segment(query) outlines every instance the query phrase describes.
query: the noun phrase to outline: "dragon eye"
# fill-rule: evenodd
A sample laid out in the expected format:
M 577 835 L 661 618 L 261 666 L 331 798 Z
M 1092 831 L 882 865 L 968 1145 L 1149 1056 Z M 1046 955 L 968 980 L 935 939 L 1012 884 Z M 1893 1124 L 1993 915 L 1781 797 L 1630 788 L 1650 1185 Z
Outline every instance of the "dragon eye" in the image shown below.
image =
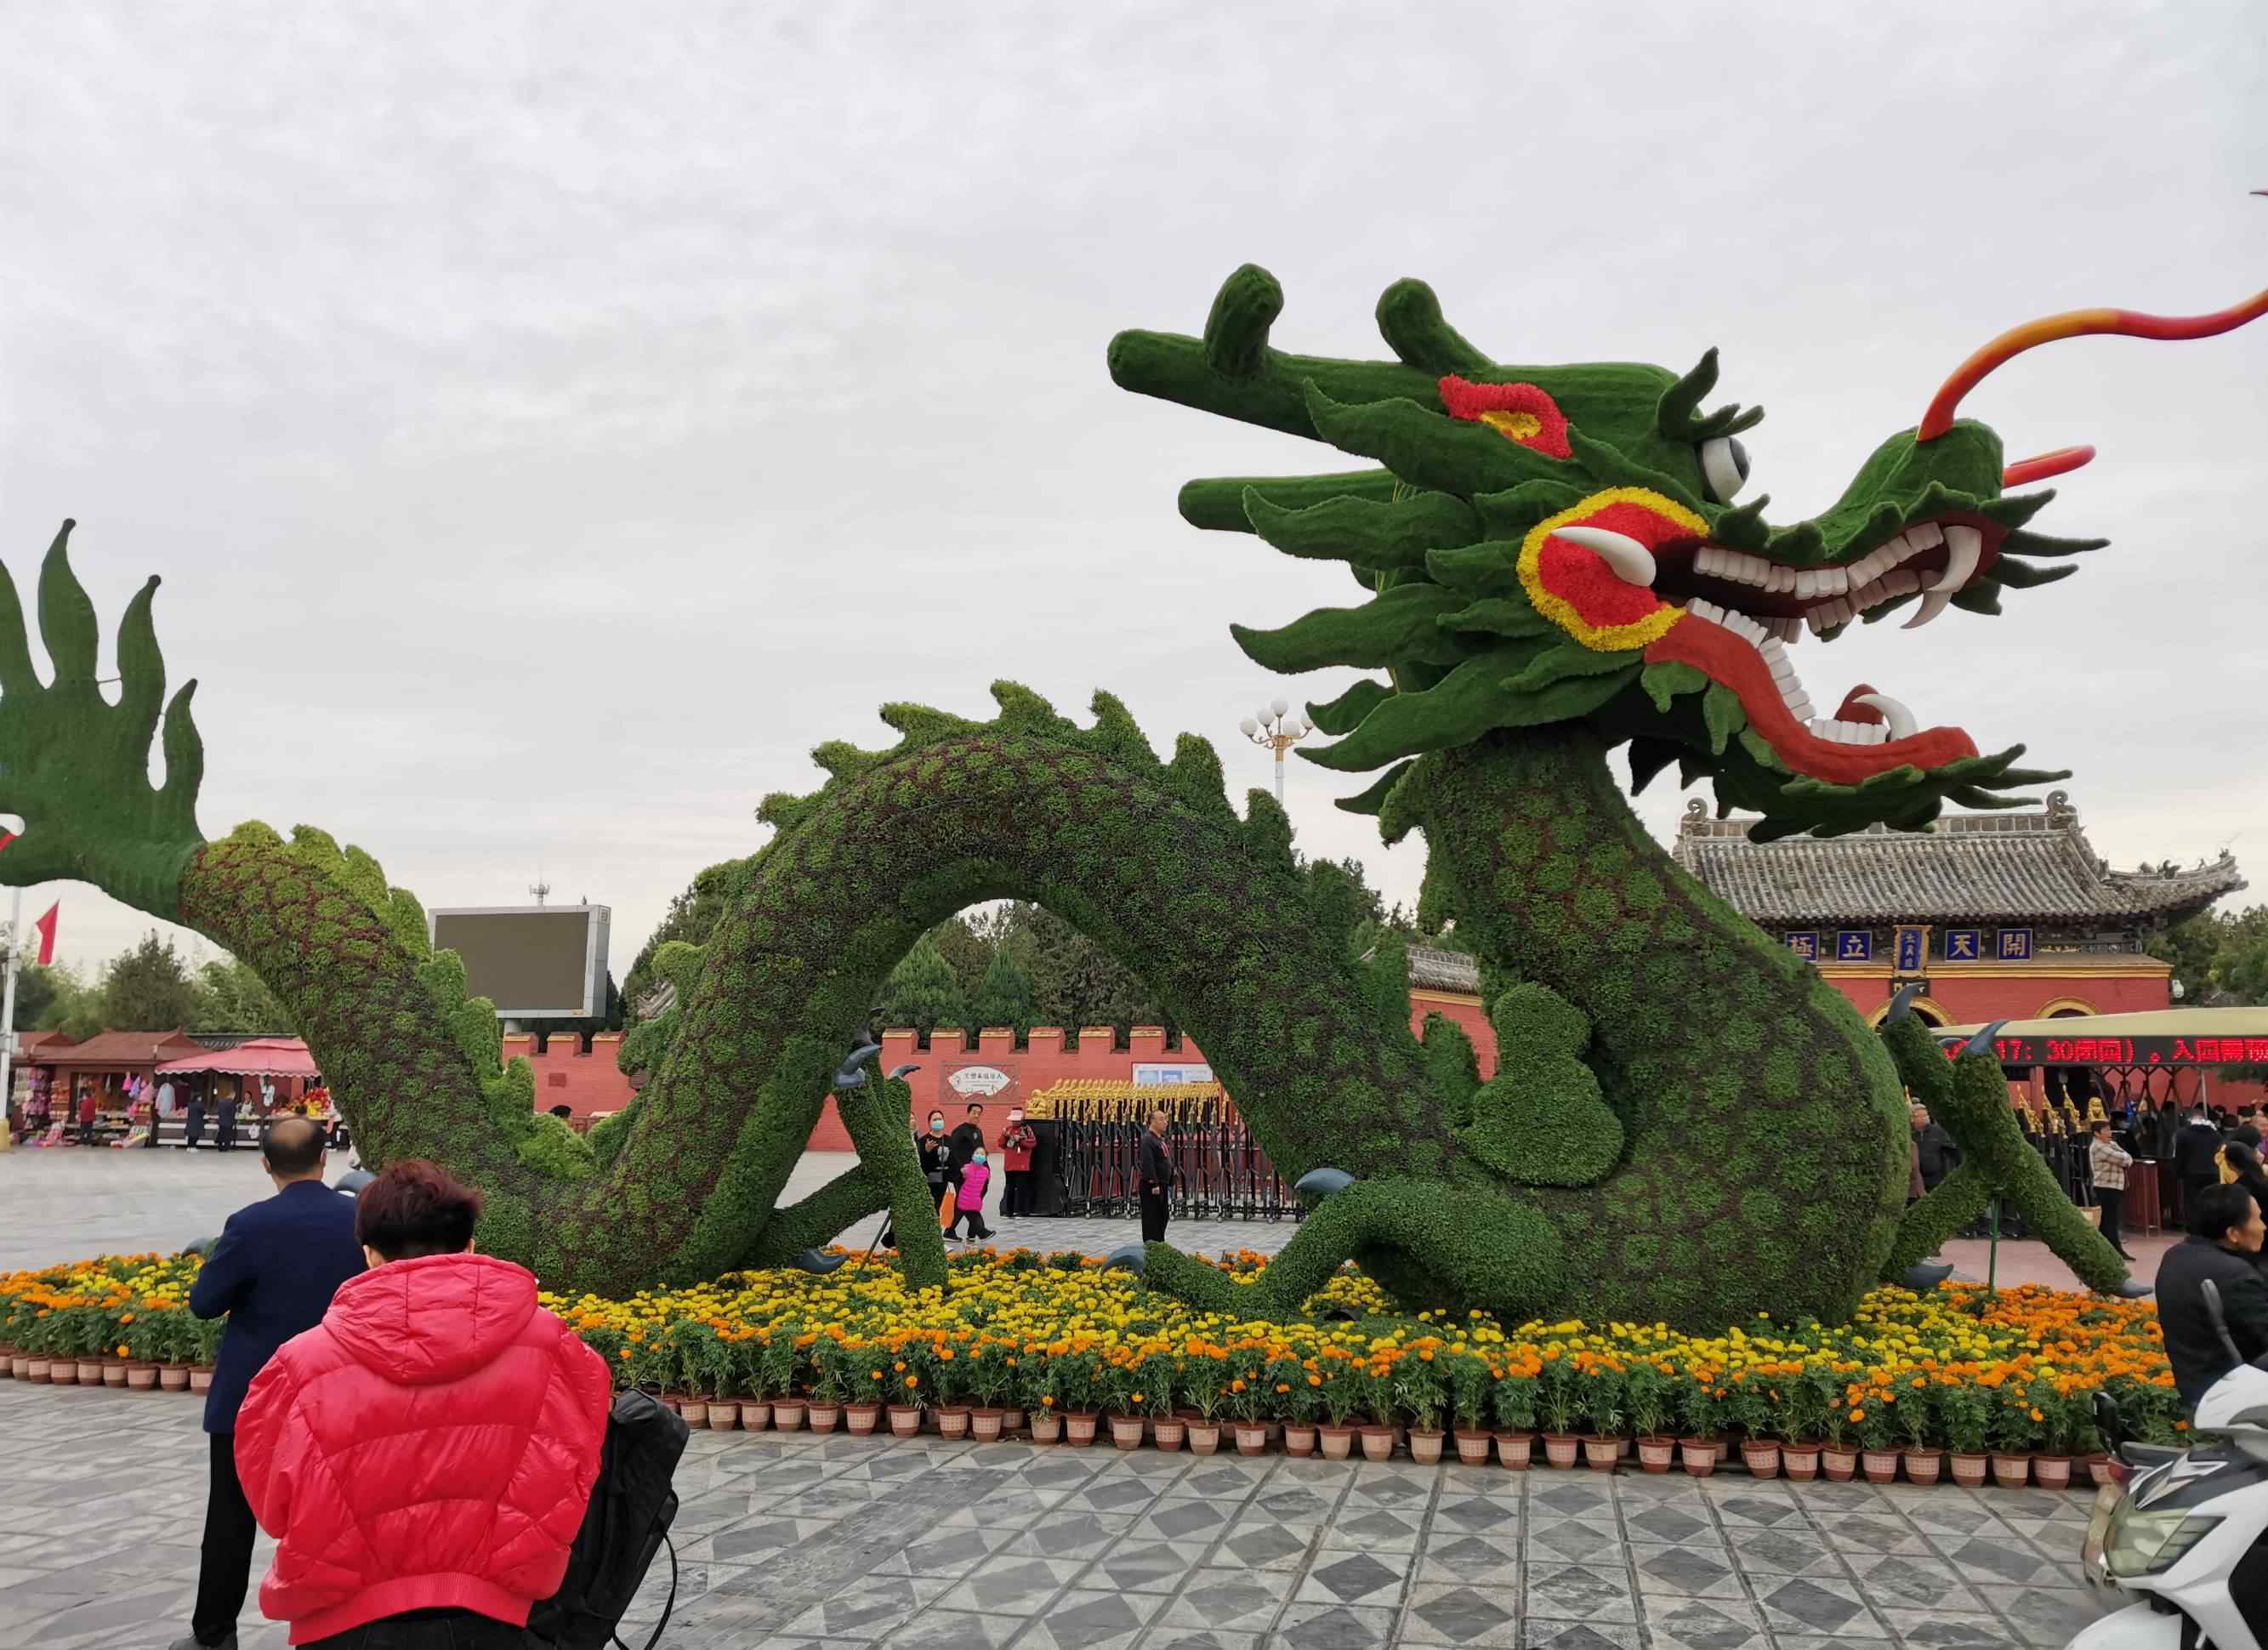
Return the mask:
M 1698 451 L 1704 475 L 1712 494 L 1717 502 L 1729 504 L 1743 488 L 1749 475 L 1749 460 L 1744 446 L 1734 437 L 1719 437 L 1702 443 Z

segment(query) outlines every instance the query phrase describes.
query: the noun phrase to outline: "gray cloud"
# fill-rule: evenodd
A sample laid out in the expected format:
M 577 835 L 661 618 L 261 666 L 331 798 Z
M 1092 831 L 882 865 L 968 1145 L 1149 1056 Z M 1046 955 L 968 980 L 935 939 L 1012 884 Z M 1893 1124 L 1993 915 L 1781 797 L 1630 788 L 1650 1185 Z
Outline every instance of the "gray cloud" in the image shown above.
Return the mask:
M 1101 352 L 1118 327 L 1197 328 L 1219 276 L 1250 258 L 1284 278 L 1290 347 L 1366 351 L 1376 292 L 1400 274 L 1425 275 L 1469 334 L 1505 359 L 1726 357 L 1726 392 L 1771 410 L 1750 444 L 1778 515 L 1816 509 L 1971 348 L 2016 320 L 2093 303 L 2183 312 L 2228 304 L 2268 269 L 2265 48 L 2251 6 L 2226 4 L 1813 6 L 932 6 L 55 7 L 18 14 L 0 76 L 0 556 L 24 578 L 61 516 L 82 518 L 77 562 L 107 615 L 153 570 L 171 669 L 201 677 L 209 833 L 247 816 L 323 824 L 437 905 L 512 901 L 541 868 L 560 895 L 613 903 L 619 969 L 694 870 L 760 841 L 755 799 L 814 779 L 804 752 L 825 738 L 886 739 L 873 707 L 902 697 L 981 711 L 987 680 L 1012 675 L 1072 707 L 1108 686 L 1165 746 L 1183 728 L 1214 736 L 1236 781 L 1268 782 L 1233 721 L 1264 696 L 1329 696 L 1341 677 L 1280 685 L 1241 659 L 1225 630 L 1348 599 L 1344 578 L 1177 522 L 1172 491 L 1189 475 L 1329 468 L 1328 453 L 1115 392 Z M 2117 541 L 2076 579 L 1909 636 L 1864 629 L 1806 672 L 1832 696 L 1863 676 L 1939 719 L 2066 766 L 2099 846 L 2116 858 L 2258 852 L 2257 505 L 2247 484 L 2268 441 L 2268 328 L 2178 349 L 2110 339 L 2058 346 L 1995 376 L 1970 402 L 2021 453 L 2089 439 L 2102 448 L 2041 525 Z M 1393 895 L 1412 895 L 1419 861 L 1328 805 L 1346 782 L 1300 765 L 1291 802 L 1310 851 L 1362 854 Z M 86 890 L 63 889 L 66 956 L 105 957 L 146 923 Z M 1642 810 L 1662 830 L 1682 803 L 1662 792 Z

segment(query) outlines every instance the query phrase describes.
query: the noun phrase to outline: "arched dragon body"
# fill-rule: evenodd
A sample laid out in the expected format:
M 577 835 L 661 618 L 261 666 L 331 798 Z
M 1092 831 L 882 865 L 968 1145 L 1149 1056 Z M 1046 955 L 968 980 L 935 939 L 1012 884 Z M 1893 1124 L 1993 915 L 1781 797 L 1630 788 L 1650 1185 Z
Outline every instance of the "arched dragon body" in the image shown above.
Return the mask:
M 2017 1198 L 2088 1281 L 2111 1287 L 2123 1273 L 2025 1150 L 1979 1059 L 1960 1093 L 1916 1028 L 1880 1039 L 1820 977 L 1689 879 L 1650 841 L 1609 780 L 1604 754 L 1626 740 L 1641 784 L 1670 763 L 1764 815 L 1764 833 L 1926 825 L 1946 799 L 1977 806 L 2043 778 L 1869 692 L 1816 717 L 1783 666 L 1786 637 L 1904 601 L 1995 612 L 1999 593 L 2062 576 L 2040 563 L 2094 547 L 2039 538 L 2025 525 L 2047 496 L 2004 497 L 1999 440 L 1970 422 L 1885 442 L 1832 510 L 1788 529 L 1734 503 L 1751 413 L 1699 411 L 1717 367 L 1500 367 L 1449 330 L 1424 286 L 1399 284 L 1379 307 L 1393 363 L 1286 357 L 1267 343 L 1280 295 L 1250 268 L 1225 286 L 1203 338 L 1123 334 L 1111 368 L 1126 387 L 1326 440 L 1381 467 L 1351 475 L 1190 485 L 1185 515 L 1350 565 L 1367 600 L 1238 640 L 1270 667 L 1369 667 L 1384 674 L 1314 711 L 1328 767 L 1387 771 L 1350 805 L 1428 840 L 1425 904 L 1479 950 L 1500 1059 L 1486 1084 L 1454 1025 L 1410 1035 L 1401 958 L 1351 959 L 1349 889 L 1330 867 L 1301 866 L 1280 808 L 1259 792 L 1237 816 L 1210 746 L 1185 736 L 1165 762 L 1107 695 L 1084 729 L 1012 685 L 990 723 L 893 706 L 894 748 L 821 748 L 821 790 L 765 801 L 773 838 L 728 872 L 737 895 L 707 946 L 666 951 L 681 1005 L 625 1046 L 652 1077 L 632 1109 L 583 1141 L 537 1114 L 526 1064 L 501 1064 L 495 1014 L 369 857 L 304 829 L 287 841 L 256 823 L 208 843 L 194 820 L 202 757 L 184 688 L 168 707 L 146 586 L 121 626 L 119 703 L 95 686 L 96 619 L 58 537 L 40 578 L 39 621 L 55 672 L 39 680 L 13 584 L 0 572 L 0 806 L 25 818 L 0 880 L 76 878 L 209 936 L 252 964 L 291 1011 L 369 1159 L 437 1158 L 488 1193 L 482 1241 L 564 1290 L 621 1291 L 791 1258 L 889 1205 L 918 1281 L 943 1280 L 943 1254 L 906 1136 L 904 1086 L 875 1082 L 841 1096 L 860 1165 L 797 1204 L 779 1201 L 876 983 L 922 931 L 970 902 L 1014 895 L 1049 905 L 1134 967 L 1204 1047 L 1279 1168 L 1346 1170 L 1260 1285 L 1239 1285 L 1160 1244 L 1145 1257 L 1152 1285 L 1242 1312 L 1290 1310 L 1343 1259 L 1359 1257 L 1410 1302 L 1719 1326 L 1759 1310 L 1845 1317 L 1868 1283 L 1923 1253 L 1996 1188 Z M 1979 1167 L 1901 1217 L 1908 1152 L 1900 1072 L 1932 1094 Z M 153 787 L 147 758 L 161 726 L 167 778 Z

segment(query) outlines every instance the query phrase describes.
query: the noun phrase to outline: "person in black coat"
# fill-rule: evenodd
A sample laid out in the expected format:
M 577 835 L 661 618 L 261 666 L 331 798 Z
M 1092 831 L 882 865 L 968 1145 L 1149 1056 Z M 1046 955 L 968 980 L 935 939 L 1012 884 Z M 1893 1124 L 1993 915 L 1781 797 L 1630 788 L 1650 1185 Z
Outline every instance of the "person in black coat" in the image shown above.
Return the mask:
M 203 1133 L 206 1116 L 205 1100 L 200 1089 L 193 1093 L 187 1105 L 183 1150 L 197 1149 Z
M 216 1142 L 217 1149 L 222 1152 L 232 1151 L 235 1144 L 237 1100 L 233 1094 L 224 1094 L 218 1101 Z
M 1933 1190 L 1960 1164 L 1960 1150 L 1945 1127 L 1933 1122 L 1926 1106 L 1915 1105 L 1911 1109 L 1911 1119 L 1918 1160 L 1918 1170 L 1925 1192 Z
M 950 1166 L 954 1184 L 958 1185 L 961 1170 L 976 1152 L 984 1147 L 983 1109 L 981 1103 L 971 1103 L 966 1109 L 964 1122 L 954 1130 L 950 1138 Z
M 211 1475 L 191 1635 L 175 1641 L 172 1650 L 235 1644 L 235 1625 L 247 1594 L 256 1525 L 235 1470 L 234 1436 L 238 1412 L 253 1380 L 284 1342 L 320 1322 L 339 1285 L 366 1270 L 362 1247 L 356 1235 L 356 1200 L 323 1184 L 323 1131 L 308 1119 L 293 1116 L 276 1121 L 262 1142 L 262 1160 L 276 1194 L 232 1214 L 191 1286 L 188 1308 L 198 1318 L 228 1317 L 204 1411 L 202 1429 L 210 1435 Z
M 2219 1168 L 2215 1160 L 2225 1140 L 2201 1101 L 2196 1104 L 2176 1137 L 2174 1146 L 2174 1170 L 2183 1193 L 2183 1206 L 2185 1212 L 2203 1191 L 2219 1182 Z
M 1169 1116 L 1162 1109 L 1152 1111 L 1139 1145 L 1138 1187 L 1144 1242 L 1164 1241 L 1168 1216 L 1170 1194 L 1176 1173 L 1164 1139 Z
M 2192 1411 L 2206 1391 L 2242 1360 L 2250 1362 L 2268 1352 L 2268 1284 L 2256 1263 L 2268 1228 L 2251 1194 L 2240 1185 L 2210 1185 L 2192 1200 L 2189 1237 L 2166 1252 L 2154 1284 L 2164 1348 L 2185 1408 Z M 2219 1293 L 2221 1315 L 2235 1352 L 2234 1359 L 2205 1302 L 2201 1285 L 2210 1279 Z
M 928 1116 L 926 1132 L 915 1132 L 912 1142 L 932 1197 L 941 1206 L 947 1187 L 954 1182 L 957 1170 L 951 1159 L 952 1147 L 945 1131 L 944 1113 L 932 1109 Z M 878 1241 L 880 1247 L 892 1249 L 897 1247 L 894 1224 L 886 1219 L 885 1227 Z

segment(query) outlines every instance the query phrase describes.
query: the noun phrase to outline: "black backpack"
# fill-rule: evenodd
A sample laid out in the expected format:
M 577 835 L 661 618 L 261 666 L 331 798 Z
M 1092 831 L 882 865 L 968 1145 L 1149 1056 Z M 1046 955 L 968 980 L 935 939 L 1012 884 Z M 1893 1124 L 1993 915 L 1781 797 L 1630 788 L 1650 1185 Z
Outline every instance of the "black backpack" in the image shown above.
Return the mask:
M 558 1592 L 533 1607 L 527 1623 L 529 1633 L 560 1650 L 603 1650 L 619 1643 L 615 1630 L 635 1597 L 657 1553 L 665 1545 L 679 1505 L 671 1480 L 688 1440 L 688 1428 L 680 1417 L 643 1391 L 621 1392 L 614 1401 L 604 1440 L 600 1470 Z M 644 1650 L 658 1643 L 674 1606 L 677 1562 L 671 1546 L 672 1580 L 669 1599 Z

